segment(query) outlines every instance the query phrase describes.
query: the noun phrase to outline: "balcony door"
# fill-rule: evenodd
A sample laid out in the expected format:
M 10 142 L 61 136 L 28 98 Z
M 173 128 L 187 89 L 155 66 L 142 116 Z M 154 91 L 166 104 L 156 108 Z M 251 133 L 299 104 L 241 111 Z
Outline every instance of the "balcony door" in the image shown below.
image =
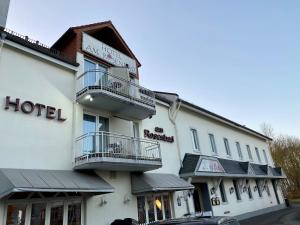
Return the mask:
M 108 118 L 105 118 L 100 116 L 88 114 L 84 114 L 83 117 L 83 132 L 85 136 L 83 144 L 83 154 L 87 154 L 106 151 L 108 144 L 108 136 L 109 126 L 109 122 Z
M 85 73 L 84 78 L 84 87 L 91 86 L 101 85 L 101 83 L 105 83 L 106 79 L 105 80 L 104 76 L 107 72 L 107 68 L 90 60 L 85 59 L 84 62 L 84 69 Z

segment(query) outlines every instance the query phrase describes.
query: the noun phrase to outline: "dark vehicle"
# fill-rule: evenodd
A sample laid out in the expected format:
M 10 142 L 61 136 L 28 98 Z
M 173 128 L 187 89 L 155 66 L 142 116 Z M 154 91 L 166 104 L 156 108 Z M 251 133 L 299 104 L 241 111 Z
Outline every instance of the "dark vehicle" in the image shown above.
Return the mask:
M 151 225 L 240 225 L 237 219 L 236 219 L 232 217 L 202 217 L 192 216 L 194 217 L 189 216 L 189 217 L 180 218 L 178 219 L 174 219 L 156 222 L 155 223 L 151 223 Z

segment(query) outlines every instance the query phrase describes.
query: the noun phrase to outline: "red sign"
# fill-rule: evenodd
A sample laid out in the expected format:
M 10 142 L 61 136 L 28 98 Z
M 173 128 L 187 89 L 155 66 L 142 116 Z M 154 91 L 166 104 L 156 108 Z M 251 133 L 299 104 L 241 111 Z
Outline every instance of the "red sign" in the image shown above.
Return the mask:
M 144 137 L 147 138 L 157 140 L 163 141 L 171 143 L 175 142 L 174 141 L 174 136 L 167 136 L 164 134 L 161 133 L 163 133 L 163 129 L 162 128 L 157 127 L 155 128 L 155 132 L 160 133 L 161 134 L 152 133 L 148 130 L 146 129 L 144 129 Z

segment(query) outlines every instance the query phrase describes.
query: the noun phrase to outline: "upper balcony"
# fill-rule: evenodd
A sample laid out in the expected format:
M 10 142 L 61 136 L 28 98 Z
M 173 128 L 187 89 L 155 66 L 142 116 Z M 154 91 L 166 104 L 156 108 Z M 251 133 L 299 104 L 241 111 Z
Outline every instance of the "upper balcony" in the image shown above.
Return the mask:
M 75 144 L 75 156 L 74 169 L 78 170 L 93 169 L 116 171 L 147 171 L 157 169 L 162 167 L 162 163 L 160 146 L 158 142 L 135 138 L 109 132 L 91 132 L 78 137 Z
M 87 106 L 93 108 L 101 109 L 110 112 L 119 117 L 131 120 L 142 120 L 155 114 L 155 100 L 154 102 L 155 93 L 134 83 L 131 81 L 109 73 L 98 70 L 93 70 L 91 71 L 87 71 L 77 78 L 77 92 L 76 96 L 79 103 Z

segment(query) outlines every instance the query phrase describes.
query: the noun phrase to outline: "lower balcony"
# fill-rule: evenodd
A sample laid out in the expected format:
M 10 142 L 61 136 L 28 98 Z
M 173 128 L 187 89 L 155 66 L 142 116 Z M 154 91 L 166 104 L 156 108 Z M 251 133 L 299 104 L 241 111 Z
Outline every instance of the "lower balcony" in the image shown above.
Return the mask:
M 94 169 L 114 171 L 150 171 L 162 167 L 162 162 L 159 142 L 155 142 L 107 132 L 91 132 L 78 137 L 75 144 L 75 153 L 74 170 L 87 170 Z

